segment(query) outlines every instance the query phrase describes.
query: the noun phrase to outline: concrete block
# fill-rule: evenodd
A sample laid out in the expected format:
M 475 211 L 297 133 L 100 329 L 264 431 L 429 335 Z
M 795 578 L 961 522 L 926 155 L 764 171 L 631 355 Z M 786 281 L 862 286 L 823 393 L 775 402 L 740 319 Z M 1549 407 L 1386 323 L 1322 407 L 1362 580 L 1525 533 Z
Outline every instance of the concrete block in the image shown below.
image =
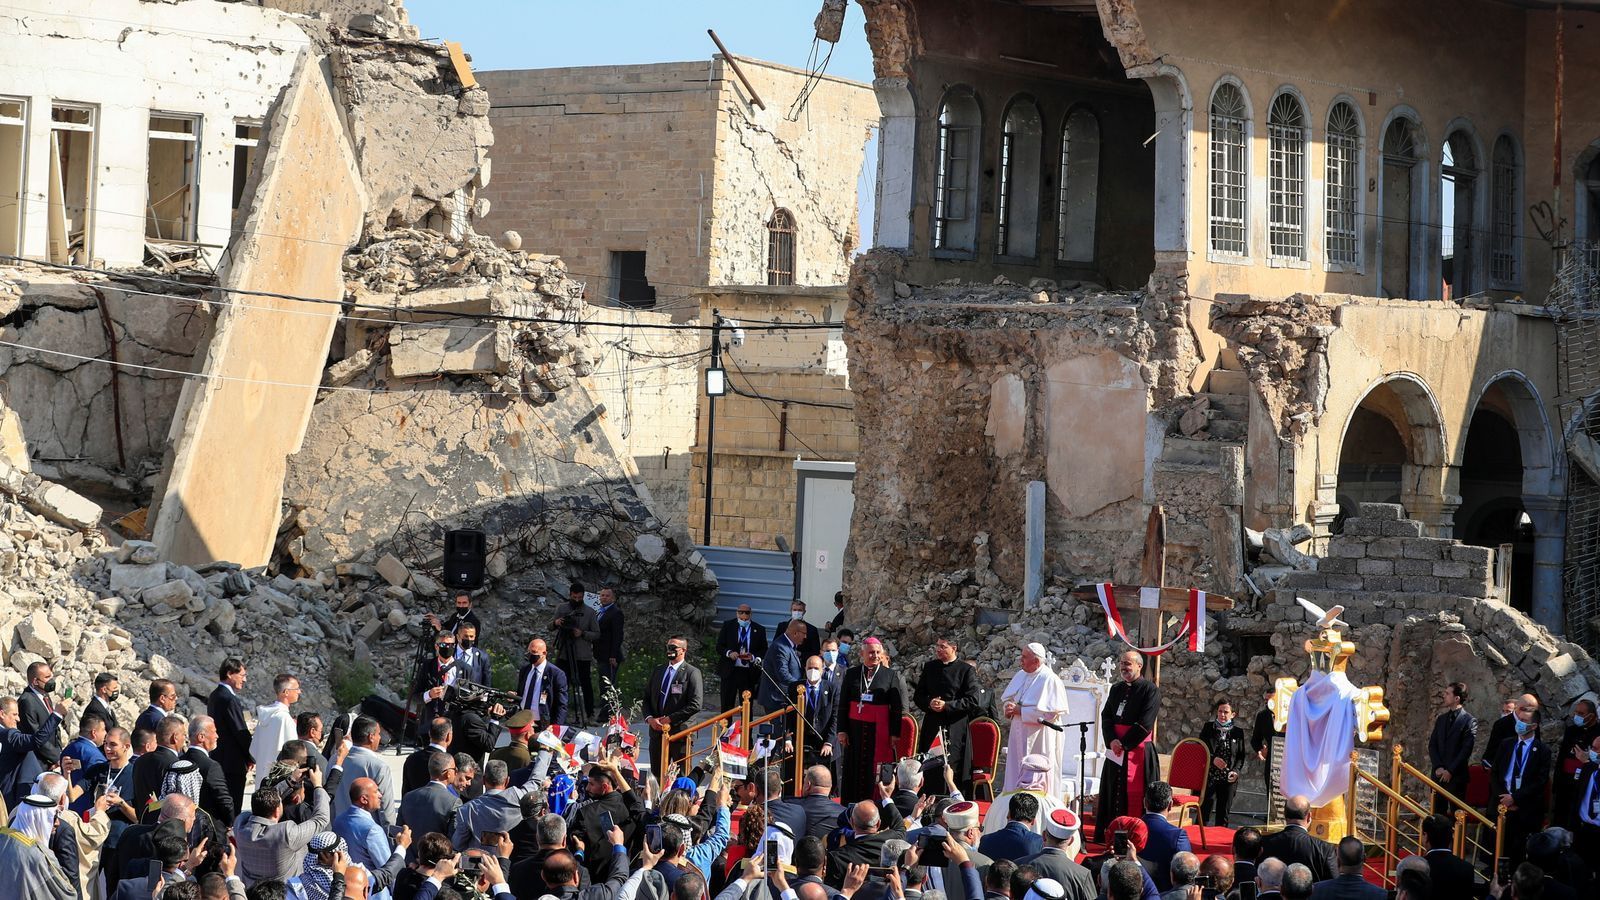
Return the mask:
M 1490 596 L 1490 586 L 1487 578 L 1441 578 L 1440 583 L 1440 590 L 1457 596 L 1477 598 L 1486 598 Z
M 1433 576 L 1408 575 L 1400 576 L 1404 591 L 1417 593 L 1430 593 L 1439 590 L 1439 579 Z
M 1366 555 L 1370 558 L 1395 559 L 1402 558 L 1404 547 L 1401 538 L 1389 537 L 1372 541 L 1366 545 L 1367 551 Z
M 193 588 L 183 580 L 172 580 L 141 591 L 140 600 L 148 606 L 154 606 L 162 603 L 174 609 L 187 607 L 190 601 L 197 599 Z
M 1394 574 L 1405 576 L 1410 575 L 1418 575 L 1425 576 L 1438 574 L 1433 571 L 1435 562 L 1427 560 L 1402 559 L 1394 561 Z
M 386 554 L 375 563 L 376 573 L 391 585 L 398 587 L 403 587 L 410 581 L 410 572 L 401 560 L 392 554 Z
M 1468 578 L 1474 574 L 1473 567 L 1465 562 L 1453 560 L 1442 560 L 1431 563 L 1431 574 L 1441 578 Z
M 1401 520 L 1403 516 L 1403 508 L 1398 504 L 1362 502 L 1358 506 L 1358 517 L 1365 519 L 1392 521 Z
M 1404 540 L 1402 544 L 1402 556 L 1409 559 L 1436 560 L 1443 558 L 1444 554 L 1450 546 L 1450 542 L 1442 539 L 1422 538 Z
M 1367 556 L 1367 544 L 1355 541 L 1337 538 L 1331 541 L 1328 549 L 1327 558 L 1335 558 L 1358 559 Z
M 1316 571 L 1326 574 L 1340 574 L 1344 575 L 1365 574 L 1359 571 L 1358 564 L 1366 563 L 1371 561 L 1364 559 L 1354 559 L 1328 557 L 1320 559 Z
M 1345 519 L 1343 530 L 1343 535 L 1354 537 L 1377 536 L 1382 534 L 1382 520 L 1366 519 L 1358 517 Z
M 168 581 L 166 565 L 140 565 L 129 563 L 111 565 L 109 573 L 109 587 L 113 592 L 126 596 L 130 596 Z
M 1384 535 L 1389 535 L 1407 537 L 1420 537 L 1423 532 L 1423 523 L 1413 520 L 1386 521 L 1383 522 L 1381 530 Z
M 1449 559 L 1464 562 L 1477 567 L 1487 567 L 1491 564 L 1492 554 L 1492 548 L 1460 544 L 1450 546 L 1449 553 Z
M 114 557 L 118 563 L 132 563 L 140 565 L 152 565 L 160 560 L 159 549 L 152 543 L 136 540 L 129 540 L 115 550 Z
M 1369 591 L 1403 591 L 1405 588 L 1401 577 L 1392 575 L 1375 575 L 1364 578 L 1364 588 Z
M 1356 573 L 1364 576 L 1369 575 L 1391 575 L 1395 573 L 1395 563 L 1389 560 L 1371 558 L 1356 560 Z
M 59 634 L 44 610 L 36 610 L 16 625 L 15 638 L 22 649 L 30 653 L 38 654 L 47 659 L 52 659 L 58 656 L 60 639 Z
M 509 340 L 500 339 L 498 327 L 486 326 L 481 320 L 460 319 L 448 323 L 398 326 L 390 332 L 391 370 L 395 377 L 413 377 L 437 374 L 468 374 L 505 373 L 509 367 L 509 354 L 501 351 L 509 348 Z
M 1361 576 L 1353 575 L 1327 575 L 1327 589 L 1335 591 L 1359 591 L 1365 589 L 1365 582 Z

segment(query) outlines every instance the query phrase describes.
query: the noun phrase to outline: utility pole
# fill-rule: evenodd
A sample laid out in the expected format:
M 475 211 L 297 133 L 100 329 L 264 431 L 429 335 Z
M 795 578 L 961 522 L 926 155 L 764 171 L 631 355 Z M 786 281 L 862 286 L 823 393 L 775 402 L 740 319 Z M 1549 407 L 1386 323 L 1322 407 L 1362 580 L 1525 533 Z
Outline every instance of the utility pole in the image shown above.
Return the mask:
M 705 391 L 708 399 L 706 433 L 706 450 L 704 475 L 703 528 L 703 545 L 712 546 L 712 514 L 715 438 L 715 414 L 717 398 L 725 394 L 727 389 L 726 373 L 721 364 L 720 330 L 723 325 L 719 310 L 713 309 L 712 314 L 711 355 L 705 378 Z

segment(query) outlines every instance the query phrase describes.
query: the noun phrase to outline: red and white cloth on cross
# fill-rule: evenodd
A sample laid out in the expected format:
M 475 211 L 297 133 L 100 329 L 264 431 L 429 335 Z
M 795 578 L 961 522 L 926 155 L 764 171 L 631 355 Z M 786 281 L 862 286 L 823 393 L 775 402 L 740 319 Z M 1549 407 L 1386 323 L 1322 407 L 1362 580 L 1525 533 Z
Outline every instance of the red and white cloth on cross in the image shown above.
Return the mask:
M 1188 650 L 1204 653 L 1206 637 L 1206 592 L 1194 589 L 1190 589 L 1187 610 L 1178 634 L 1165 643 L 1149 647 L 1140 647 L 1129 638 L 1122 620 L 1111 583 L 1098 583 L 1095 589 L 1106 617 L 1108 633 L 1145 655 L 1158 656 L 1186 638 Z M 1139 605 L 1141 609 L 1160 609 L 1161 588 L 1157 587 L 1140 587 Z

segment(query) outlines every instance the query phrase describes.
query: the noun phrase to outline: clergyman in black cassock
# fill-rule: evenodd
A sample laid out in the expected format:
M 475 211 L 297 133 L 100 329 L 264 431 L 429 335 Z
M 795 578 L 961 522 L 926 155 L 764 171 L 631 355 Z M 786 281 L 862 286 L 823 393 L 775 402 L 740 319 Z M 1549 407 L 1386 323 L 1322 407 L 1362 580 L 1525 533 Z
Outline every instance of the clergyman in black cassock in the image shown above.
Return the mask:
M 968 735 L 968 723 L 979 707 L 979 695 L 973 666 L 958 657 L 958 646 L 951 638 L 940 638 L 935 643 L 935 658 L 924 664 L 917 682 L 913 697 L 916 706 L 924 712 L 917 748 L 919 752 L 927 749 L 943 729 L 946 765 L 952 766 L 958 788 L 966 795 L 970 793 L 970 749 Z
M 1137 651 L 1128 650 L 1119 657 L 1118 668 L 1121 680 L 1111 688 L 1101 718 L 1103 743 L 1108 750 L 1103 768 L 1096 820 L 1096 842 L 1104 842 L 1104 824 L 1119 816 L 1128 815 L 1140 818 L 1143 814 L 1143 799 L 1146 786 L 1161 779 L 1159 761 L 1152 737 L 1159 706 L 1159 688 L 1142 676 L 1143 658 Z M 1123 760 L 1120 764 L 1111 760 L 1120 747 Z
M 837 717 L 841 752 L 840 770 L 841 778 L 840 791 L 841 801 L 848 804 L 872 798 L 879 764 L 896 760 L 894 743 L 900 734 L 904 704 L 904 688 L 899 674 L 887 666 L 881 642 L 870 637 L 862 646 L 862 664 L 851 666 L 845 673 L 841 687 Z

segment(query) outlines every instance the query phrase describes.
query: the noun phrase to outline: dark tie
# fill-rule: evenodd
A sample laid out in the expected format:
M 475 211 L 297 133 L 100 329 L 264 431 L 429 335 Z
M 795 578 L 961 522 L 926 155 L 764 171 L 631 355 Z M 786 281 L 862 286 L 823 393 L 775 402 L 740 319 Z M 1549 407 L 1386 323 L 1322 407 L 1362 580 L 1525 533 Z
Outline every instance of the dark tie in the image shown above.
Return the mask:
M 1528 749 L 1532 741 L 1519 740 L 1515 759 L 1511 776 L 1508 780 L 1508 786 L 1515 791 L 1520 785 L 1527 759 Z
M 661 690 L 661 702 L 664 708 L 667 701 L 672 680 L 673 674 L 673 666 L 668 666 L 664 674 Z
M 814 686 L 808 688 L 807 703 L 807 708 L 811 710 L 815 710 L 817 699 L 817 688 Z

